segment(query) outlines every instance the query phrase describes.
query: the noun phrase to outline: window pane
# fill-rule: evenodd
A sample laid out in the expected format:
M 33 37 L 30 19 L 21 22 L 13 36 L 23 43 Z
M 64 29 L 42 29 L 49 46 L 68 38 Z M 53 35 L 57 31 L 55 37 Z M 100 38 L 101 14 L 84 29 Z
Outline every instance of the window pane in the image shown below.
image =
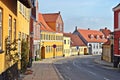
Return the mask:
M 118 26 L 120 29 L 120 13 L 119 11 L 118 18 Z
M 12 40 L 12 18 L 13 17 L 9 16 L 9 28 L 8 29 L 10 41 Z
M 2 9 L 0 9 L 0 51 L 2 48 Z
M 16 38 L 16 19 L 14 19 L 14 41 Z

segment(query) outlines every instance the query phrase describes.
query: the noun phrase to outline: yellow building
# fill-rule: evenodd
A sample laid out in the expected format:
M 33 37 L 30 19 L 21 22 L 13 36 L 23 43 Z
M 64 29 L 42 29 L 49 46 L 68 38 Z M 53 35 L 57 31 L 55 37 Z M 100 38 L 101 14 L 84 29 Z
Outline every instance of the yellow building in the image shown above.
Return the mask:
M 20 56 L 19 56 L 21 60 L 17 63 L 19 63 L 18 68 L 18 69 L 23 71 L 24 73 L 24 70 L 27 66 L 29 62 L 31 65 L 32 61 L 32 52 L 28 51 L 30 50 L 30 36 L 31 38 L 33 34 L 31 34 L 30 29 L 30 19 L 31 9 L 33 6 L 31 2 L 31 0 L 25 0 L 27 1 L 23 0 L 21 0 L 17 2 L 17 10 L 18 8 L 17 13 L 17 22 L 18 20 L 17 25 L 17 33 L 19 41 L 18 44 L 18 52 Z M 26 65 L 26 67 L 23 66 Z
M 48 58 L 52 58 L 56 57 L 63 56 L 63 34 L 61 33 L 57 33 L 50 28 L 45 21 L 42 14 L 40 12 L 39 15 L 39 23 L 41 24 L 40 29 L 40 41 L 41 39 L 40 43 L 40 47 L 41 51 L 40 49 L 40 55 L 42 59 Z
M 16 27 L 17 13 L 17 0 L 16 0 L 13 2 L 4 0 L 0 0 L 0 53 L 1 51 L 0 56 L 0 73 L 2 76 L 2 73 L 7 71 L 7 69 L 13 66 L 16 62 L 13 62 L 13 58 L 12 60 L 10 56 L 12 53 L 13 55 L 15 51 L 8 52 L 7 47 L 9 48 L 9 46 L 5 45 L 8 43 L 4 41 L 8 41 L 8 37 L 9 38 L 9 42 L 13 42 L 14 38 L 15 40 L 16 35 L 14 35 L 14 31 L 16 30 L 15 27 Z
M 70 37 L 70 55 L 83 55 L 88 54 L 88 49 L 86 45 L 84 43 L 78 36 L 71 33 L 64 33 L 64 36 L 69 37 Z M 65 43 L 65 42 L 64 41 L 64 43 Z M 65 47 L 65 44 L 64 45 Z
M 71 55 L 70 52 L 70 44 L 71 40 L 70 37 L 66 36 L 63 34 L 64 35 L 63 40 L 64 44 L 62 45 L 64 46 L 63 49 L 63 56 L 67 57 Z
M 18 76 L 17 73 L 18 75 L 17 71 L 18 73 L 17 68 L 17 61 L 19 60 L 18 47 L 17 45 L 18 41 L 18 32 L 20 31 L 20 27 L 22 26 L 17 26 L 21 24 L 21 23 L 17 22 L 21 20 L 18 20 L 18 0 L 11 1 L 5 0 L 0 0 L 0 80 L 8 80 L 17 79 Z M 25 1 L 26 0 L 19 0 L 23 3 L 28 7 L 30 7 L 29 0 Z M 11 77 L 7 77 L 11 75 L 12 75 Z

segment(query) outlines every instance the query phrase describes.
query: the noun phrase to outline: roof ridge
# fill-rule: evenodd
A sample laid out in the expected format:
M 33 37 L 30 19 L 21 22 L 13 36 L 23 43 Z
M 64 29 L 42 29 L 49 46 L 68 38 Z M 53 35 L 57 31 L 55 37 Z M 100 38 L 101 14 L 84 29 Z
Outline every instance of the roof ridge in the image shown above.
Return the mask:
M 44 15 L 49 15 L 58 14 L 60 13 L 41 13 Z

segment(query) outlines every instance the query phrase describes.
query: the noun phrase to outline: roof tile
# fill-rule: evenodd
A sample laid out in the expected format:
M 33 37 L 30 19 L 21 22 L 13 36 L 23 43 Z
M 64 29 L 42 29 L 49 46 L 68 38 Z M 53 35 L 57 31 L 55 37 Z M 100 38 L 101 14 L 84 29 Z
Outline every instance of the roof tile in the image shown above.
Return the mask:
M 70 37 L 71 39 L 71 46 L 86 46 L 83 42 L 78 36 L 71 33 L 64 33 L 63 35 L 67 37 Z
M 107 39 L 100 37 L 105 35 L 100 31 L 94 30 L 88 30 L 82 29 L 78 29 L 78 31 L 84 38 L 87 42 L 106 42 L 107 40 Z M 96 38 L 96 34 L 98 37 L 99 38 Z
M 42 14 L 40 12 L 39 14 L 39 20 L 37 21 L 39 21 L 41 25 L 40 30 L 47 31 L 54 32 L 47 24 L 44 19 Z
M 49 13 L 47 14 L 43 14 L 44 20 L 47 22 L 56 22 L 57 19 L 60 13 Z

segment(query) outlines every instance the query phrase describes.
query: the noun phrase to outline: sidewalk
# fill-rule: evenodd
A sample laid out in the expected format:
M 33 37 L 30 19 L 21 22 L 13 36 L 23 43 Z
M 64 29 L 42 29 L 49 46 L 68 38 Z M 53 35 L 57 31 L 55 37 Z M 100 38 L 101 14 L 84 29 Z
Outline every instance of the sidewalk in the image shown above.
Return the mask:
M 22 75 L 21 78 L 23 78 L 19 80 L 61 80 L 58 73 L 57 73 L 55 68 L 52 63 L 53 60 L 47 59 L 46 60 L 33 62 L 33 66 L 32 67 L 33 73 L 28 75 Z
M 102 60 L 101 61 L 101 57 L 98 58 L 94 60 L 94 61 L 99 64 L 110 67 L 113 67 L 113 63 Z

